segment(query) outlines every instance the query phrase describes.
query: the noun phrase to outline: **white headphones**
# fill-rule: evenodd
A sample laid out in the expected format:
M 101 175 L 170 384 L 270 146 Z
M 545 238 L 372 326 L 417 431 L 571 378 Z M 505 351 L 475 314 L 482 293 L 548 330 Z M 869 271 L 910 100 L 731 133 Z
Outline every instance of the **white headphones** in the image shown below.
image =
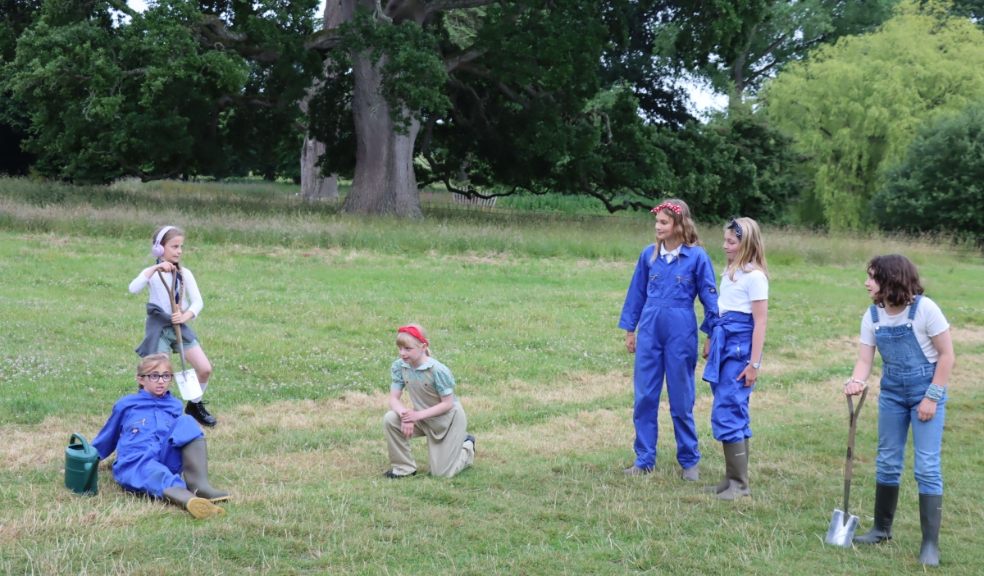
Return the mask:
M 165 235 L 171 230 L 175 229 L 175 227 L 169 225 L 164 227 L 158 232 L 151 249 L 152 255 L 156 258 L 162 258 L 164 254 L 164 248 L 161 243 Z

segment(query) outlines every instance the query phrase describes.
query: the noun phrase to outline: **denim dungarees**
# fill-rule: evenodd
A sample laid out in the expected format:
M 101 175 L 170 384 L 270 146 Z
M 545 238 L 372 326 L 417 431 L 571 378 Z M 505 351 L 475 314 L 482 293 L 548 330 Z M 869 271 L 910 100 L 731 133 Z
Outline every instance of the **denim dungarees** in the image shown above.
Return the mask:
M 880 327 L 878 308 L 872 304 L 870 312 L 875 331 L 876 345 L 883 360 L 883 373 L 880 386 L 878 428 L 879 435 L 876 465 L 876 480 L 879 485 L 899 486 L 904 459 L 904 451 L 910 425 L 912 429 L 914 457 L 914 474 L 921 495 L 942 495 L 943 489 L 940 461 L 942 438 L 945 419 L 946 393 L 937 403 L 937 410 L 933 418 L 923 423 L 917 416 L 917 407 L 923 399 L 935 372 L 936 364 L 928 361 L 914 333 L 912 323 L 922 296 L 917 296 L 910 307 L 907 324 L 891 327 Z

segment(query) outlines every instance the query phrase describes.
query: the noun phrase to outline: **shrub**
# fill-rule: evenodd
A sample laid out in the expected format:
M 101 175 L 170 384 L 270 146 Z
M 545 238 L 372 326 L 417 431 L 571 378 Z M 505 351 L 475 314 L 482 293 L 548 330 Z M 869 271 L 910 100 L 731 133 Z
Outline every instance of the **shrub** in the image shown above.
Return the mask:
M 872 212 L 881 229 L 923 233 L 928 232 L 973 239 L 980 245 L 984 234 L 984 100 L 955 115 L 945 116 L 927 124 L 909 147 L 903 160 L 887 171 L 885 184 L 872 199 Z

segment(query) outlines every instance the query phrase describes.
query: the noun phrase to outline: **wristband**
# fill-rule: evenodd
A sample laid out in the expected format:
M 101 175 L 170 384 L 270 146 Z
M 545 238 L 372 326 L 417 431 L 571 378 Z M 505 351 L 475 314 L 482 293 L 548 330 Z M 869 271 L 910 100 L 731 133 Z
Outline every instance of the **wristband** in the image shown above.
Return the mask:
M 859 384 L 862 386 L 862 390 L 866 388 L 867 388 L 867 383 L 864 381 L 858 380 L 852 377 L 845 382 L 844 386 L 845 388 L 852 383 Z
M 925 397 L 933 401 L 939 401 L 943 399 L 945 392 L 945 387 L 935 384 L 930 384 L 926 390 Z

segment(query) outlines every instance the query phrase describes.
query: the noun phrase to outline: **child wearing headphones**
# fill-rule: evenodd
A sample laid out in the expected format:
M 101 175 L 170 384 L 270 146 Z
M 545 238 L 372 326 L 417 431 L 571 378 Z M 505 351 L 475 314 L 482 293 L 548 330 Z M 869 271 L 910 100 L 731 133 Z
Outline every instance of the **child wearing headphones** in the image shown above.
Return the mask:
M 156 263 L 144 269 L 129 285 L 130 293 L 137 294 L 146 287 L 149 292 L 144 338 L 135 351 L 142 357 L 157 353 L 181 352 L 174 326 L 179 325 L 185 358 L 194 368 L 203 393 L 213 370 L 193 330 L 186 323 L 198 317 L 204 305 L 195 277 L 190 270 L 180 264 L 185 234 L 179 227 L 167 225 L 157 228 L 152 237 L 151 251 Z M 184 411 L 204 426 L 216 426 L 217 420 L 205 407 L 201 397 L 189 399 Z M 172 292 L 178 306 L 172 310 Z

